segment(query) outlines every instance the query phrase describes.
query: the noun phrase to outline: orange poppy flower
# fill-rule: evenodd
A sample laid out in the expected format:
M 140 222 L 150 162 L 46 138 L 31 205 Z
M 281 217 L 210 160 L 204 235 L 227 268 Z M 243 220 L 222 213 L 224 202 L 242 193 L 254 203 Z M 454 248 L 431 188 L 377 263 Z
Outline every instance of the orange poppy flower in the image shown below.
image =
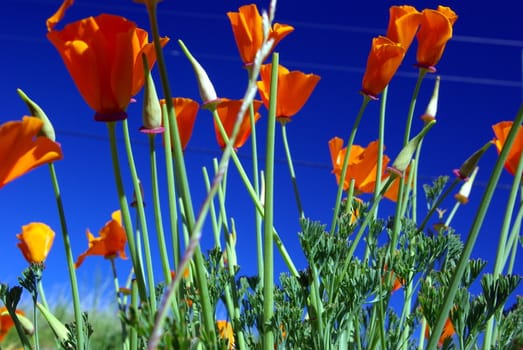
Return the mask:
M 95 238 L 88 228 L 86 231 L 89 245 L 87 250 L 79 256 L 75 264 L 76 268 L 79 267 L 87 256 L 103 256 L 107 259 L 115 258 L 117 255 L 123 259 L 127 259 L 125 252 L 125 245 L 127 241 L 127 237 L 121 222 L 121 214 L 120 210 L 112 212 L 112 219 L 106 223 L 102 229 L 99 232 L 100 237 Z
M 17 245 L 27 261 L 31 264 L 42 264 L 46 258 L 52 246 L 55 235 L 54 231 L 48 226 L 42 223 L 34 222 L 22 227 L 22 232 L 16 236 L 20 241 Z
M 262 18 L 255 4 L 251 4 L 240 7 L 238 12 L 228 12 L 227 15 L 230 21 L 235 38 L 236 43 L 242 60 L 245 65 L 251 65 L 254 61 L 257 52 L 261 47 L 263 40 L 263 31 Z M 288 25 L 276 23 L 269 30 L 269 39 L 273 39 L 273 44 L 272 49 L 286 36 L 292 32 L 294 28 Z
M 377 170 L 378 146 L 378 141 L 373 141 L 365 148 L 358 145 L 353 145 L 349 157 L 349 162 L 343 189 L 348 190 L 351 178 L 355 180 L 354 189 L 356 195 L 360 193 L 370 193 L 374 192 Z M 343 146 L 343 140 L 337 137 L 335 137 L 329 141 L 329 146 L 333 168 L 333 172 L 336 177 L 337 183 L 339 183 L 346 150 Z M 382 162 L 382 169 L 384 169 L 389 161 L 388 157 L 384 155 Z
M 523 126 L 520 126 L 516 137 L 513 143 L 504 166 L 506 170 L 510 172 L 513 176 L 515 174 L 517 169 L 523 148 Z M 499 154 L 504 146 L 506 139 L 513 124 L 513 121 L 503 121 L 492 126 L 492 128 L 496 137 L 493 142 L 494 143 Z
M 14 325 L 14 323 L 6 307 L 2 307 L 1 309 L 0 307 L 0 342 L 3 340 L 9 331 Z M 24 315 L 24 312 L 20 310 L 15 310 L 16 314 L 23 315 Z
M 39 118 L 25 116 L 21 121 L 11 121 L 0 125 L 0 164 L 0 189 L 8 183 L 41 165 L 62 159 L 62 151 L 60 145 L 45 137 L 41 136 L 37 136 L 43 127 L 43 123 Z
M 192 133 L 197 114 L 199 110 L 199 104 L 195 101 L 191 99 L 187 98 L 172 98 L 172 102 L 175 110 L 176 119 L 182 146 L 182 148 L 184 151 L 192 135 Z M 165 104 L 165 100 L 163 99 L 159 101 L 161 105 Z M 171 139 L 174 137 L 171 135 Z
M 148 43 L 148 35 L 146 31 L 137 27 L 135 23 L 121 16 L 102 14 L 96 17 L 91 17 L 66 25 L 62 31 L 52 30 L 48 32 L 47 37 L 59 52 L 68 70 L 80 93 L 88 105 L 96 112 L 94 120 L 108 122 L 126 119 L 127 115 L 125 111 L 132 97 L 138 93 L 142 87 L 145 81 L 142 54 L 146 55 L 151 68 L 156 60 L 156 56 L 153 43 Z M 162 38 L 162 46 L 166 44 L 168 39 Z
M 298 71 L 290 71 L 282 65 L 278 65 L 278 88 L 276 108 L 276 118 L 281 121 L 285 120 L 287 121 L 301 109 L 313 91 L 320 79 L 318 75 L 312 74 L 308 74 Z M 272 63 L 261 66 L 260 73 L 261 81 L 256 82 L 264 104 L 268 109 L 270 92 Z
M 377 99 L 377 95 L 381 93 L 389 83 L 399 67 L 405 55 L 406 49 L 402 44 L 396 42 L 386 37 L 381 36 L 373 38 L 370 52 L 368 58 L 365 72 L 363 78 L 361 92 L 369 97 L 373 99 Z
M 421 22 L 421 14 L 415 7 L 407 5 L 402 6 L 392 6 L 389 10 L 390 16 L 388 28 L 386 37 L 393 41 L 401 44 L 406 52 L 411 44 Z
M 452 38 L 453 30 L 453 26 L 458 17 L 450 7 L 438 6 L 437 10 L 429 9 L 422 10 L 422 17 L 420 30 L 417 34 L 418 45 L 417 54 L 417 66 L 427 69 L 432 72 L 435 72 L 435 66 L 440 60 L 445 48 L 446 43 Z
M 450 319 L 451 318 L 447 318 L 441 335 L 438 341 L 438 346 L 441 347 L 444 343 L 447 338 L 452 337 L 455 333 L 455 329 Z M 425 338 L 430 338 L 430 329 L 428 325 L 427 326 L 425 330 Z
M 217 319 L 216 324 L 220 338 L 225 339 L 228 341 L 228 349 L 230 350 L 235 349 L 235 342 L 234 333 L 232 327 L 232 325 L 228 322 L 224 320 L 218 320 Z
M 232 135 L 233 128 L 241 106 L 243 101 L 241 100 L 231 100 L 224 98 L 222 98 L 217 106 L 217 112 L 219 117 L 228 137 Z M 236 150 L 244 145 L 251 133 L 251 127 L 248 109 L 245 114 L 238 134 L 233 146 Z M 218 143 L 221 148 L 224 148 L 226 144 L 222 137 L 218 126 L 216 122 L 214 122 L 216 137 Z M 253 103 L 255 123 L 260 117 L 258 111 L 262 104 L 262 102 L 258 100 L 254 100 Z

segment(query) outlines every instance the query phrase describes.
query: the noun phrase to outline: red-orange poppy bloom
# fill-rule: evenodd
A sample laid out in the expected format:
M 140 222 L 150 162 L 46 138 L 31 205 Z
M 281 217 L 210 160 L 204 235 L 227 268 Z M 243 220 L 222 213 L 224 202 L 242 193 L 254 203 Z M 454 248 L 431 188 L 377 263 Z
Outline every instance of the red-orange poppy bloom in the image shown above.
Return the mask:
M 276 109 L 276 118 L 282 121 L 287 121 L 301 109 L 312 93 L 320 79 L 318 75 L 312 74 L 308 74 L 298 71 L 290 71 L 282 65 L 278 65 L 278 81 Z M 260 72 L 261 81 L 257 82 L 258 88 L 264 104 L 268 108 L 269 104 L 272 64 L 266 64 L 261 67 Z
M 216 324 L 220 338 L 224 339 L 228 341 L 228 349 L 230 350 L 235 349 L 235 341 L 233 329 L 231 323 L 224 320 L 218 320 L 217 319 Z
M 251 65 L 254 61 L 255 55 L 262 45 L 263 39 L 263 31 L 262 18 L 255 4 L 251 4 L 240 7 L 238 12 L 228 12 L 227 15 L 230 21 L 235 38 L 236 43 L 242 60 L 245 65 Z M 272 49 L 286 36 L 295 29 L 291 26 L 283 24 L 275 23 L 269 31 L 269 39 L 273 40 Z
M 353 145 L 349 157 L 349 162 L 343 186 L 344 190 L 348 190 L 351 178 L 355 180 L 354 186 L 355 194 L 364 193 L 370 193 L 374 192 L 376 182 L 378 151 L 378 141 L 373 141 L 365 148 L 358 145 Z M 335 137 L 329 141 L 329 146 L 333 168 L 333 172 L 336 177 L 337 183 L 339 183 L 344 160 L 347 148 L 343 148 L 343 140 L 337 137 Z M 382 169 L 384 169 L 389 161 L 388 157 L 384 155 L 382 161 Z
M 199 104 L 195 101 L 191 99 L 187 98 L 172 98 L 172 102 L 174 107 L 178 129 L 182 146 L 182 149 L 185 149 L 192 135 L 194 125 L 199 109 Z M 163 99 L 159 101 L 161 105 L 165 105 L 165 100 Z M 171 135 L 171 139 L 175 136 Z M 164 119 L 167 116 L 163 116 Z
M 2 307 L 1 309 L 0 307 L 0 342 L 3 340 L 9 331 L 14 325 L 14 323 L 6 307 Z M 25 313 L 21 310 L 15 310 L 16 314 L 23 315 Z
M 389 8 L 390 18 L 386 36 L 394 42 L 401 44 L 406 52 L 411 44 L 418 29 L 421 22 L 421 14 L 415 7 L 407 5 L 401 6 L 393 6 Z
M 453 10 L 448 7 L 438 6 L 437 10 L 429 9 L 422 10 L 422 17 L 420 30 L 417 34 L 418 45 L 417 54 L 417 66 L 427 69 L 432 72 L 436 71 L 435 67 L 441 58 L 447 42 L 452 38 L 453 32 L 453 26 L 458 17 Z
M 37 136 L 43 126 L 43 122 L 39 118 L 25 116 L 22 121 L 11 121 L 0 125 L 0 189 L 8 183 L 41 165 L 62 159 L 62 152 L 61 148 L 58 144 L 47 138 L 42 136 Z
M 228 137 L 232 136 L 232 132 L 242 104 L 243 100 L 231 100 L 224 98 L 222 98 L 217 106 L 217 111 L 219 118 Z M 248 109 L 244 116 L 240 129 L 233 146 L 236 150 L 244 145 L 251 133 L 251 125 Z M 217 142 L 220 147 L 224 148 L 226 144 L 225 140 L 223 139 L 216 121 L 214 123 Z M 262 104 L 262 102 L 258 100 L 254 100 L 253 103 L 255 123 L 260 117 L 258 111 Z
M 514 175 L 516 172 L 523 149 L 523 126 L 519 126 L 519 129 L 516 137 L 513 143 L 505 163 L 505 169 Z M 496 137 L 493 142 L 494 143 L 499 154 L 504 146 L 506 139 L 513 124 L 513 121 L 503 121 L 492 126 L 492 128 Z
M 452 337 L 455 333 L 455 329 L 450 319 L 451 318 L 447 318 L 441 335 L 438 341 L 438 346 L 441 347 L 444 343 L 447 338 Z M 430 338 L 430 329 L 428 325 L 427 326 L 425 330 L 425 338 Z
M 373 99 L 377 99 L 377 95 L 381 93 L 389 83 L 399 67 L 405 55 L 406 50 L 402 44 L 396 42 L 386 37 L 381 36 L 373 38 L 367 62 L 366 69 L 363 78 L 361 92 Z
M 121 16 L 102 14 L 96 17 L 90 17 L 67 25 L 61 30 L 52 30 L 48 32 L 47 37 L 59 52 L 68 70 L 80 93 L 86 102 L 96 112 L 94 120 L 108 122 L 126 119 L 127 115 L 125 111 L 132 97 L 138 93 L 142 87 L 145 79 L 142 58 L 144 53 L 151 68 L 156 60 L 156 56 L 153 43 L 148 43 L 148 35 L 146 31 L 137 27 L 135 23 Z M 162 38 L 162 46 L 166 44 L 168 39 Z
M 95 237 L 88 228 L 86 231 L 89 246 L 87 250 L 79 256 L 75 264 L 76 268 L 79 267 L 87 256 L 103 256 L 107 259 L 112 259 L 118 256 L 123 259 L 127 259 L 125 252 L 125 245 L 127 241 L 127 237 L 121 222 L 121 212 L 119 210 L 112 212 L 112 219 L 105 224 L 103 228 L 99 232 L 100 237 Z
M 51 228 L 45 224 L 36 222 L 34 222 L 22 227 L 22 232 L 16 236 L 19 240 L 18 246 L 27 261 L 31 264 L 42 264 L 45 260 L 52 246 L 54 240 L 55 234 Z

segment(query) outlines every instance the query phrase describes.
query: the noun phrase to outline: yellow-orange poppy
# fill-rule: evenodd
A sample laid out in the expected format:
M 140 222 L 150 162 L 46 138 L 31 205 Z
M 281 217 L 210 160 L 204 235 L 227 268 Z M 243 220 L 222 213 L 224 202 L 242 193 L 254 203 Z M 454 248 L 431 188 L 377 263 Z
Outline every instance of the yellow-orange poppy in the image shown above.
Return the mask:
M 243 101 L 241 100 L 231 100 L 224 98 L 222 98 L 217 106 L 217 112 L 219 117 L 228 137 L 231 136 L 239 111 Z M 251 126 L 248 108 L 242 122 L 240 129 L 233 146 L 236 150 L 244 145 L 251 133 Z M 221 135 L 218 125 L 214 122 L 216 137 L 218 143 L 221 148 L 224 148 L 226 144 Z M 262 102 L 254 99 L 253 103 L 255 123 L 260 117 L 258 111 L 262 104 Z
M 435 67 L 440 60 L 444 51 L 447 42 L 452 38 L 453 32 L 453 26 L 458 17 L 453 10 L 448 7 L 438 6 L 437 10 L 429 9 L 422 10 L 422 17 L 420 30 L 417 34 L 418 47 L 417 52 L 417 66 L 428 69 L 434 73 Z
M 228 349 L 231 350 L 235 349 L 235 341 L 233 329 L 231 323 L 224 320 L 218 320 L 217 319 L 216 324 L 220 338 L 225 339 L 228 341 Z
M 86 102 L 96 113 L 94 118 L 98 121 L 115 121 L 124 119 L 128 116 L 125 111 L 132 97 L 138 93 L 142 87 L 145 79 L 142 58 L 142 54 L 146 55 L 151 68 L 155 62 L 156 56 L 153 43 L 148 43 L 148 34 L 145 30 L 138 28 L 135 23 L 121 16 L 102 14 L 96 17 L 89 17 L 67 25 L 61 30 L 52 30 L 48 32 L 47 37 L 59 52 L 68 70 L 80 93 Z M 167 43 L 168 38 L 161 38 L 162 47 Z
M 346 175 L 343 186 L 344 190 L 348 190 L 351 178 L 355 180 L 354 186 L 355 194 L 366 193 L 370 193 L 374 192 L 377 172 L 378 146 L 378 141 L 373 141 L 365 148 L 358 145 L 353 145 L 351 149 Z M 329 147 L 333 169 L 338 185 L 340 180 L 343 163 L 345 156 L 346 148 L 343 148 L 343 140 L 337 137 L 335 137 L 329 141 Z M 384 155 L 382 161 L 382 169 L 384 169 L 389 161 L 388 157 Z
M 399 67 L 405 55 L 406 50 L 402 44 L 396 42 L 386 37 L 381 36 L 373 38 L 370 52 L 367 61 L 366 69 L 363 78 L 361 92 L 373 99 L 377 99 L 377 95 L 381 93 L 389 83 Z
M 87 250 L 79 256 L 75 264 L 76 268 L 79 267 L 87 256 L 103 256 L 107 259 L 111 259 L 117 256 L 123 259 L 127 259 L 125 252 L 125 245 L 127 241 L 127 237 L 121 222 L 121 214 L 120 210 L 112 212 L 112 219 L 105 224 L 103 228 L 99 232 L 100 237 L 94 237 L 90 230 L 86 230 L 89 245 Z
M 390 17 L 386 36 L 394 42 L 401 44 L 406 52 L 411 44 L 418 29 L 421 22 L 421 14 L 415 7 L 407 5 L 401 6 L 393 6 L 389 8 Z
M 227 15 L 230 21 L 235 38 L 236 43 L 242 60 L 245 65 L 251 65 L 254 61 L 255 55 L 262 45 L 263 39 L 263 31 L 262 18 L 255 4 L 251 4 L 240 7 L 238 12 L 228 12 Z M 275 23 L 269 31 L 269 39 L 273 40 L 272 49 L 286 36 L 292 32 L 294 28 L 288 25 Z
M 519 130 L 510 150 L 508 156 L 504 165 L 506 170 L 510 172 L 513 176 L 515 174 L 517 169 L 523 148 L 523 127 L 519 125 Z M 492 126 L 495 136 L 494 143 L 499 154 L 504 146 L 506 139 L 513 124 L 513 121 L 503 121 Z
M 452 337 L 455 333 L 455 329 L 450 319 L 451 318 L 447 318 L 441 335 L 438 341 L 438 346 L 441 347 L 444 343 L 447 338 Z M 425 338 L 430 338 L 430 329 L 428 325 L 427 326 L 425 330 Z
M 22 232 L 16 236 L 19 240 L 18 246 L 27 261 L 31 264 L 42 264 L 45 260 L 52 246 L 55 235 L 54 231 L 48 226 L 45 223 L 34 222 L 22 227 Z
M 290 71 L 282 65 L 278 65 L 278 83 L 276 109 L 276 118 L 281 120 L 288 120 L 296 114 L 301 109 L 312 93 L 320 79 L 318 75 L 312 74 L 308 74 L 298 71 Z M 258 88 L 264 104 L 268 108 L 269 104 L 272 64 L 266 64 L 261 67 L 260 72 L 261 81 L 257 82 Z
M 9 331 L 14 325 L 14 323 L 6 307 L 2 307 L 1 309 L 0 307 L 0 342 L 3 340 Z M 16 314 L 23 315 L 25 313 L 21 310 L 15 310 Z
M 43 126 L 43 122 L 39 118 L 25 116 L 21 121 L 11 121 L 0 125 L 0 189 L 8 183 L 41 165 L 62 159 L 62 152 L 61 148 L 58 144 L 47 138 L 42 136 L 37 136 Z
M 192 133 L 197 114 L 199 110 L 199 104 L 195 101 L 191 99 L 187 98 L 172 98 L 172 101 L 175 112 L 178 129 L 182 146 L 182 149 L 185 149 L 192 135 Z M 165 104 L 165 100 L 164 99 L 160 100 L 161 105 Z M 175 136 L 171 135 L 171 139 Z

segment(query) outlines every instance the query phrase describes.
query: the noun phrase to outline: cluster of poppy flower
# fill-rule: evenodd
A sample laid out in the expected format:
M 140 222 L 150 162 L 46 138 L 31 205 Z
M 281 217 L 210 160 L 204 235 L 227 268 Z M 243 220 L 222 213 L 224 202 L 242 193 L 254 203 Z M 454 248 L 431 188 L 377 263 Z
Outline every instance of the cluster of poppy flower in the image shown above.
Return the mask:
M 62 19 L 68 6 L 74 1 L 66 0 L 57 13 L 48 20 L 48 38 L 60 54 L 74 82 L 85 101 L 95 112 L 95 121 L 112 122 L 127 118 L 126 109 L 131 100 L 143 87 L 145 78 L 142 54 L 152 66 L 156 58 L 153 44 L 148 42 L 148 33 L 123 17 L 105 14 L 88 18 L 66 25 L 63 30 L 54 30 L 55 25 Z M 426 9 L 419 13 L 413 6 L 393 6 L 390 10 L 390 19 L 387 34 L 373 39 L 362 84 L 362 93 L 374 99 L 380 94 L 395 74 L 415 36 L 418 40 L 417 66 L 432 72 L 441 57 L 446 43 L 452 37 L 452 27 L 458 16 L 449 8 L 440 6 L 437 10 Z M 0 188 L 38 166 L 62 159 L 62 152 L 59 144 L 40 133 L 45 122 L 33 117 L 25 117 L 20 121 L 12 121 L 0 125 Z M 294 71 L 278 66 L 277 120 L 287 123 L 304 105 L 320 79 L 317 75 Z M 251 66 L 263 40 L 262 19 L 255 5 L 246 5 L 228 14 L 241 58 L 246 67 Z M 88 255 L 126 258 L 125 251 L 126 238 L 119 211 L 114 211 L 112 218 L 100 231 L 100 238 L 87 231 L 89 247 L 76 261 L 77 268 Z M 351 150 L 347 175 L 343 188 L 347 188 L 350 179 L 355 179 L 355 188 L 358 193 L 373 192 L 376 178 L 377 142 L 371 142 L 366 148 L 354 145 Z M 53 230 L 43 223 L 32 223 L 25 226 L 17 237 L 20 241 L 18 245 L 27 261 L 32 264 L 43 264 L 50 250 L 54 237 Z M 174 98 L 173 103 L 180 126 L 180 137 L 184 148 L 188 143 L 199 106 L 195 101 L 183 98 Z M 230 135 L 242 101 L 220 98 L 215 107 L 226 133 Z M 261 66 L 258 88 L 262 101 L 254 101 L 255 120 L 260 118 L 258 111 L 262 104 L 268 106 L 272 64 Z M 329 143 L 334 173 L 339 183 L 344 152 L 342 139 L 333 138 Z M 523 149 L 523 128 L 520 127 L 518 136 L 505 164 L 507 170 L 514 175 Z M 273 40 L 273 48 L 295 28 L 287 25 L 273 24 L 268 37 Z M 512 122 L 502 122 L 493 126 L 496 138 L 493 142 L 500 151 Z M 4 309 L 0 309 L 0 341 L 12 324 Z M 240 148 L 250 135 L 250 124 L 245 122 L 233 147 Z M 219 320 L 217 324 L 223 337 L 233 340 L 231 324 Z M 397 197 L 397 186 L 392 186 L 384 196 L 394 201 Z M 220 147 L 225 147 L 225 142 L 216 127 L 216 137 Z M 167 45 L 169 38 L 161 38 L 161 46 Z M 384 169 L 390 158 L 385 156 L 382 163 Z M 144 133 L 153 128 L 144 125 Z M 401 286 L 395 281 L 394 289 Z

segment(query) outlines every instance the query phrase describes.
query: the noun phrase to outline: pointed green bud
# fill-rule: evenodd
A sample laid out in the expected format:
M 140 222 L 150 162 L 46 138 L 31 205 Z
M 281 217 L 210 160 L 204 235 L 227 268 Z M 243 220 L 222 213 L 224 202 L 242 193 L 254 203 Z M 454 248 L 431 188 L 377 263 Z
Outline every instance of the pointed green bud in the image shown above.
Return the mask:
M 426 124 L 419 134 L 409 141 L 407 144 L 400 152 L 393 163 L 392 167 L 387 168 L 390 172 L 395 173 L 401 176 L 408 166 L 419 144 L 429 130 L 433 127 L 436 122 L 435 120 L 431 120 Z
M 459 169 L 455 169 L 454 172 L 455 175 L 463 180 L 465 180 L 469 178 L 476 167 L 480 159 L 487 150 L 491 146 L 492 142 L 488 141 L 490 142 L 487 143 L 468 158 L 462 165 Z
M 39 303 L 37 303 L 37 307 L 46 320 L 57 338 L 61 343 L 69 339 L 70 335 L 69 331 L 67 329 L 64 324 L 59 321 L 46 307 Z
M 37 104 L 26 95 L 21 89 L 17 89 L 17 92 L 22 99 L 28 107 L 31 115 L 38 118 L 43 121 L 43 125 L 40 131 L 39 135 L 46 137 L 52 141 L 56 141 L 55 132 L 53 127 L 49 119 L 45 113 L 38 104 Z
M 438 105 L 439 92 L 440 80 L 440 76 L 437 76 L 435 81 L 433 93 L 426 110 L 424 114 L 421 118 L 425 123 L 427 123 L 436 118 L 437 111 Z
M 146 55 L 142 53 L 142 57 L 145 75 L 144 100 L 143 104 L 142 117 L 143 125 L 140 129 L 141 132 L 146 133 L 152 133 L 152 134 L 164 132 L 164 128 L 162 125 L 162 116 L 160 104 L 154 82 L 149 67 L 147 60 Z
M 455 196 L 455 199 L 462 204 L 467 204 L 476 175 L 479 169 L 479 167 L 475 167 L 475 168 L 470 177 L 464 182 L 459 191 Z
M 215 89 L 206 72 L 196 59 L 194 58 L 185 45 L 181 40 L 177 40 L 180 46 L 193 67 L 197 79 L 199 90 L 203 105 L 202 108 L 206 108 L 212 110 L 216 109 L 216 106 L 220 101 L 217 96 Z

